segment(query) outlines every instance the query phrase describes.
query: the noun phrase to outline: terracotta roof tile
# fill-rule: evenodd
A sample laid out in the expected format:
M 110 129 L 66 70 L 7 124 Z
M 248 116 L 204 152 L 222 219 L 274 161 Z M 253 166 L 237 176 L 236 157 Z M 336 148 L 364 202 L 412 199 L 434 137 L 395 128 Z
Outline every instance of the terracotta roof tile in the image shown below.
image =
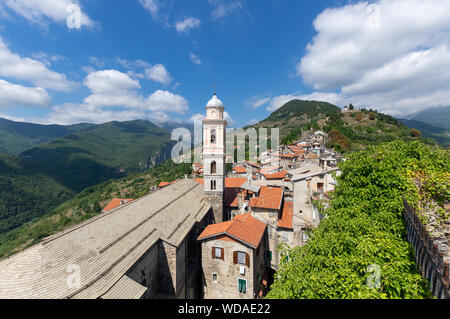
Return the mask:
M 173 182 L 162 182 L 157 186 L 161 188 L 164 187 L 168 186 L 175 183 L 176 183 L 176 181 L 171 181 Z
M 266 224 L 260 221 L 253 217 L 250 213 L 245 213 L 247 214 L 238 215 L 231 221 L 227 221 L 222 223 L 209 225 L 206 228 L 198 238 L 198 240 L 202 240 L 219 235 L 225 234 L 233 238 L 241 241 L 253 247 L 254 248 L 258 247 L 264 234 L 266 228 Z
M 237 178 L 237 177 L 235 178 L 226 178 L 225 181 L 225 187 L 228 188 L 238 188 L 246 182 L 247 180 L 248 179 L 242 177 Z M 204 185 L 204 179 L 202 178 L 195 178 L 195 181 L 200 184 L 203 185 Z
M 113 198 L 103 210 L 103 212 L 107 212 L 129 202 L 133 201 L 135 199 L 129 199 L 117 198 Z
M 234 167 L 233 170 L 235 173 L 245 173 L 247 172 L 246 168 L 242 167 Z
M 270 174 L 264 174 L 264 177 L 267 179 L 284 179 L 286 176 L 287 171 L 281 171 L 283 172 L 279 172 Z
M 278 227 L 292 229 L 293 227 L 293 202 L 288 201 L 284 201 L 283 209 L 281 213 L 281 217 L 278 221 Z
M 250 201 L 250 207 L 261 208 L 272 209 L 276 210 L 280 209 L 283 196 L 283 189 L 276 187 L 270 187 L 262 186 L 260 190 L 258 198 L 252 198 Z

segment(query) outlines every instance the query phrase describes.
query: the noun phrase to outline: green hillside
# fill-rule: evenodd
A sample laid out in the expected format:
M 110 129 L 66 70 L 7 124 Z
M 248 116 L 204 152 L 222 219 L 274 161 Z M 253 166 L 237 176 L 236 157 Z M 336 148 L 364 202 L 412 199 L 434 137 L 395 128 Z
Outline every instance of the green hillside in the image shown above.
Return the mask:
M 45 215 L 25 224 L 14 230 L 0 235 L 0 258 L 10 255 L 38 242 L 43 238 L 77 224 L 100 213 L 103 207 L 113 198 L 132 198 L 136 199 L 145 195 L 149 192 L 151 186 L 157 185 L 162 181 L 172 181 L 180 178 L 184 178 L 185 174 L 192 174 L 192 166 L 189 164 L 174 164 L 171 160 L 167 160 L 144 172 L 130 175 L 124 178 L 107 181 L 98 185 L 92 186 L 87 188 L 73 198 L 69 200 L 53 210 L 49 209 L 45 211 Z M 43 194 L 46 199 L 49 194 Z
M 409 116 L 409 118 L 415 120 L 429 124 L 438 127 L 443 128 L 450 131 L 450 106 L 445 107 L 435 107 L 424 110 L 413 114 Z
M 342 113 L 340 108 L 329 103 L 314 101 L 310 101 L 292 100 L 273 113 L 266 119 L 253 126 L 256 128 L 262 127 L 273 128 L 279 127 L 280 131 L 281 144 L 289 144 L 301 138 L 302 134 L 316 130 L 323 130 L 329 134 L 330 140 L 327 146 L 341 152 L 351 152 L 365 149 L 370 145 L 375 145 L 400 139 L 406 141 L 410 141 L 422 138 L 413 135 L 410 128 L 391 116 L 371 110 L 355 110 L 351 112 Z M 434 144 L 434 140 L 421 139 L 425 142 Z
M 100 183 L 112 178 L 119 178 L 131 173 L 139 172 L 164 159 L 171 145 L 169 132 L 144 119 L 126 122 L 111 122 L 95 126 L 34 147 L 20 154 L 21 157 L 38 162 L 45 166 L 51 167 L 53 171 L 70 176 L 71 187 L 78 192 L 89 186 Z
M 16 122 L 0 118 L 0 153 L 16 155 L 36 145 L 47 142 L 54 139 L 94 126 L 94 124 L 85 124 L 87 123 L 66 126 L 60 125 L 45 125 L 29 123 Z
M 36 217 L 42 216 L 43 212 L 50 211 L 60 204 L 72 198 L 77 193 L 70 186 L 66 186 L 67 176 L 56 174 L 51 170 L 44 166 L 32 161 L 21 159 L 15 156 L 0 154 L 0 234 L 11 230 Z
M 306 127 L 309 123 L 318 121 L 325 118 L 331 114 L 340 114 L 340 108 L 329 103 L 325 102 L 313 101 L 293 100 L 288 102 L 280 108 L 274 112 L 266 119 L 254 125 L 255 128 L 263 127 L 270 128 L 279 128 L 281 136 L 286 136 L 288 133 L 301 127 Z
M 412 128 L 419 130 L 422 134 L 422 136 L 433 139 L 439 144 L 445 147 L 450 147 L 450 131 L 443 128 L 434 126 L 426 123 L 415 120 L 407 119 L 400 119 L 399 121 L 405 125 Z

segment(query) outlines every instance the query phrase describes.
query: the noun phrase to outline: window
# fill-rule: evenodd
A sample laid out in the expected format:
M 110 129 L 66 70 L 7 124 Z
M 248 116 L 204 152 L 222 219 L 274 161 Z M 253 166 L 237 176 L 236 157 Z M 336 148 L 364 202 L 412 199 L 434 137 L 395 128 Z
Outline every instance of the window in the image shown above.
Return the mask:
M 212 258 L 215 259 L 219 259 L 224 260 L 224 249 L 219 247 L 213 247 L 212 250 Z
M 244 264 L 245 266 L 246 262 L 246 253 L 242 252 L 238 252 L 237 256 L 237 260 L 239 264 Z
M 272 251 L 268 250 L 267 253 L 267 257 L 269 261 L 272 261 Z
M 247 281 L 244 279 L 238 279 L 238 291 L 241 293 L 246 293 L 246 285 Z
M 233 254 L 233 260 L 234 264 L 240 264 L 245 265 L 248 267 L 250 267 L 250 257 L 248 253 L 238 251 L 234 251 Z
M 302 228 L 302 243 L 305 244 L 308 240 L 309 239 L 305 228 Z
M 214 144 L 216 143 L 216 131 L 214 128 L 211 132 L 211 143 Z
M 216 190 L 216 181 L 215 180 L 211 180 L 211 190 Z
M 215 283 L 217 283 L 218 279 L 217 281 L 217 274 L 213 274 L 213 279 L 211 280 Z
M 216 172 L 216 166 L 217 166 L 215 161 L 214 160 L 211 164 L 211 174 L 215 174 Z

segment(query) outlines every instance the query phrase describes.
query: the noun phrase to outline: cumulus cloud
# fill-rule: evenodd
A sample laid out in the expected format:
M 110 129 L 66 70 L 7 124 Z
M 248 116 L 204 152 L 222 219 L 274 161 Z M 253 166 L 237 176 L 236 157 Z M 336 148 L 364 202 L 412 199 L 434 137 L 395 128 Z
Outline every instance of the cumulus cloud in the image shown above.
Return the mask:
M 150 79 L 157 82 L 167 85 L 172 81 L 172 79 L 169 73 L 163 64 L 156 64 L 156 65 L 149 67 L 145 69 L 145 76 Z
M 161 90 L 157 90 L 145 100 L 151 111 L 159 111 L 172 112 L 181 114 L 188 110 L 188 104 L 186 100 L 182 96 L 174 94 L 170 92 Z
M 0 37 L 0 76 L 9 77 L 30 82 L 36 86 L 47 89 L 66 92 L 72 90 L 76 84 L 68 80 L 64 74 L 59 73 L 49 70 L 47 66 L 42 62 L 34 59 L 22 57 L 17 54 L 10 51 L 10 50 Z
M 69 6 L 73 4 L 81 6 L 78 0 L 57 0 L 59 1 L 51 0 L 6 0 L 2 1 L 5 6 L 16 14 L 23 17 L 30 22 L 39 24 L 46 25 L 50 22 L 65 23 L 70 13 L 68 10 Z M 83 12 L 81 12 L 81 20 L 80 22 L 81 26 L 91 27 L 95 25 L 93 21 Z
M 52 107 L 52 113 L 46 118 L 46 123 L 72 124 L 82 122 L 102 123 L 114 120 L 123 121 L 146 118 L 158 123 L 168 122 L 172 118 L 166 113 L 184 114 L 188 109 L 188 103 L 185 98 L 167 91 L 158 90 L 146 97 L 140 91 L 141 87 L 139 81 L 132 79 L 128 74 L 112 69 L 110 70 L 95 71 L 88 74 L 83 82 L 92 93 L 84 99 L 83 103 L 69 103 Z
M 175 27 L 178 33 L 187 33 L 192 29 L 196 28 L 200 26 L 201 22 L 198 18 L 192 17 L 188 18 L 184 19 L 186 20 L 176 22 Z
M 58 124 L 66 125 L 85 122 L 98 124 L 113 121 L 125 121 L 142 118 L 145 118 L 145 112 L 138 110 L 125 110 L 105 109 L 94 107 L 93 105 L 85 104 L 68 103 L 68 104 L 59 105 L 52 108 L 52 112 L 44 122 L 44 123 L 51 124 L 57 123 Z
M 51 103 L 51 98 L 46 90 L 42 88 L 25 87 L 25 86 L 13 84 L 4 80 L 0 80 L 0 108 L 4 108 L 18 106 L 49 106 Z
M 139 89 L 140 85 L 138 81 L 131 79 L 128 75 L 116 70 L 104 70 L 102 71 L 94 72 L 89 74 L 85 79 L 84 84 L 94 93 L 122 93 L 122 92 L 134 89 Z
M 190 53 L 189 56 L 192 62 L 198 65 L 201 65 L 202 64 L 202 60 L 195 54 L 194 53 Z
M 397 115 L 410 113 L 432 106 L 448 105 L 450 88 L 449 54 L 450 50 L 450 3 L 446 0 L 380 0 L 372 3 L 361 2 L 323 11 L 315 20 L 314 24 L 317 34 L 307 48 L 307 53 L 297 65 L 297 73 L 302 77 L 304 82 L 319 92 L 337 92 L 336 101 L 374 107 L 382 111 Z

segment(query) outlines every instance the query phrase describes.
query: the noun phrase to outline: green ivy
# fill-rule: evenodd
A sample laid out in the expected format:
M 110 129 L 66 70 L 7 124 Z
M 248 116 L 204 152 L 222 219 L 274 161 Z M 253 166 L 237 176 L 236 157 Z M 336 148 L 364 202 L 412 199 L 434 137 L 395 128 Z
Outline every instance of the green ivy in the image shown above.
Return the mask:
M 305 246 L 293 248 L 283 247 L 282 255 L 288 255 L 289 259 L 282 259 L 268 298 L 427 298 L 432 297 L 428 285 L 418 272 L 410 245 L 405 239 L 406 232 L 402 214 L 403 210 L 403 197 L 412 203 L 417 203 L 421 198 L 418 189 L 411 178 L 411 172 L 421 172 L 424 176 L 428 176 L 432 187 L 429 191 L 430 196 L 449 197 L 448 183 L 442 181 L 450 170 L 450 161 L 449 152 L 438 147 L 415 142 L 395 141 L 371 147 L 364 151 L 352 153 L 346 161 L 340 164 L 341 174 L 338 178 L 338 185 L 332 195 L 328 208 L 321 207 L 321 213 L 327 216 L 312 233 L 309 242 Z M 377 265 L 380 269 L 380 285 L 375 287 L 367 284 L 373 274 L 368 271 L 369 265 Z

